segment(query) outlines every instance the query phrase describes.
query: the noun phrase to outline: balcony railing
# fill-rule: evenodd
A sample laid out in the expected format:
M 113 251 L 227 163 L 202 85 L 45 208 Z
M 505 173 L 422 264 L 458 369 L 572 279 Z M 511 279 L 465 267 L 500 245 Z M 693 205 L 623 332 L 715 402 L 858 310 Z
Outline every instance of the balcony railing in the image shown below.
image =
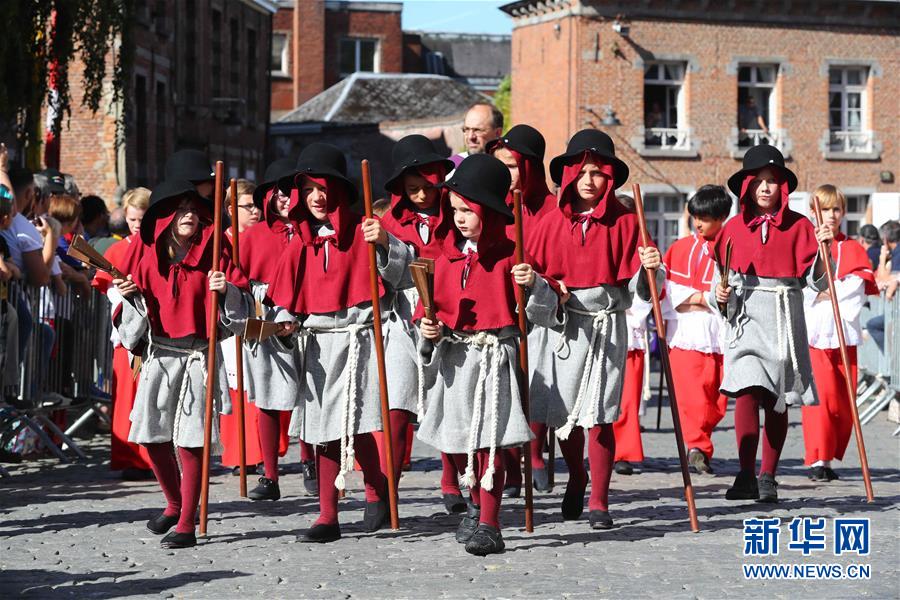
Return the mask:
M 690 132 L 688 129 L 670 128 L 645 128 L 645 146 L 648 148 L 667 150 L 691 150 Z
M 748 129 L 739 131 L 738 140 L 738 147 L 749 147 L 766 144 L 772 145 L 783 152 L 783 142 L 785 135 L 785 131 L 778 129 L 770 129 L 767 131 L 759 129 Z
M 874 150 L 874 135 L 872 131 L 830 131 L 829 149 L 835 152 L 854 153 L 872 153 Z

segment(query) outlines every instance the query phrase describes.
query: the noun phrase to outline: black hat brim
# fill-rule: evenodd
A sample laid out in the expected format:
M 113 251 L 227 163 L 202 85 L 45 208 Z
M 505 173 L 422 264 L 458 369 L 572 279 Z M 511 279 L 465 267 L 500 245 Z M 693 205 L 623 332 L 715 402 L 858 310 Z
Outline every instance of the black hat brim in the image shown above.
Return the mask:
M 582 149 L 580 150 L 566 153 L 558 156 L 551 160 L 550 167 L 550 172 L 551 178 L 556 185 L 561 185 L 562 172 L 565 165 L 570 159 L 581 156 L 586 152 L 599 156 L 609 161 L 613 165 L 615 189 L 619 188 L 626 183 L 630 173 L 630 169 L 622 160 L 611 154 L 601 150 Z
M 535 150 L 527 146 L 505 139 L 501 137 L 487 142 L 485 149 L 486 154 L 493 154 L 493 151 L 502 143 L 504 147 L 508 148 L 530 158 L 539 160 L 543 159 Z
M 741 170 L 732 175 L 728 180 L 727 185 L 730 191 L 740 200 L 742 184 L 747 175 L 754 174 L 765 168 L 769 168 L 776 169 L 782 172 L 786 179 L 788 184 L 788 193 L 795 191 L 798 185 L 798 180 L 795 174 L 789 168 L 773 163 L 770 163 Z
M 514 223 L 514 215 L 512 211 L 506 203 L 505 198 L 500 199 L 485 197 L 464 188 L 448 181 L 439 186 L 448 189 L 457 193 L 466 199 L 477 203 L 482 206 L 499 213 L 504 216 L 508 224 Z
M 297 185 L 297 181 L 299 177 L 304 175 L 314 177 L 324 177 L 338 180 L 345 184 L 348 190 L 350 203 L 354 202 L 358 194 L 357 189 L 353 182 L 338 170 L 326 167 L 312 166 L 307 167 L 300 167 L 291 175 L 279 178 L 277 184 L 279 189 L 288 196 Z
M 140 235 L 143 242 L 149 246 L 153 243 L 155 234 L 156 222 L 161 215 L 168 207 L 172 200 L 185 196 L 189 196 L 199 201 L 212 213 L 215 207 L 211 200 L 200 195 L 189 181 L 182 182 L 164 182 L 151 193 L 151 203 L 141 220 Z M 158 189 L 160 194 L 154 199 L 152 194 L 157 194 Z
M 270 181 L 264 182 L 256 187 L 253 193 L 253 204 L 262 210 L 266 194 L 271 190 L 276 187 L 279 181 Z
M 424 155 L 396 168 L 387 181 L 384 186 L 385 191 L 392 193 L 397 193 L 394 188 L 405 172 L 409 169 L 436 163 L 442 163 L 445 168 L 447 173 L 451 172 L 455 167 L 455 164 L 447 158 L 434 153 Z

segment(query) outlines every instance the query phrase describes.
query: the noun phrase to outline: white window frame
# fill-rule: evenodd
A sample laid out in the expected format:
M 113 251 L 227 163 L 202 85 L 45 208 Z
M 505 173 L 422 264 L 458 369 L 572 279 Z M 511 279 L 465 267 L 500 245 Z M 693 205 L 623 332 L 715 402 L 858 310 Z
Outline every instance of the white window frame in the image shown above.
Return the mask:
M 687 106 L 685 84 L 688 63 L 684 61 L 653 61 L 644 64 L 644 95 L 646 104 L 646 88 L 649 86 L 665 88 L 664 103 L 663 110 L 667 126 L 662 128 L 648 127 L 646 121 L 646 105 L 644 113 L 645 143 L 646 148 L 655 149 L 683 151 L 691 148 L 691 144 L 687 119 Z M 666 67 L 674 67 L 680 70 L 680 78 L 674 79 L 665 76 Z M 652 67 L 657 67 L 657 77 L 648 79 L 648 72 Z M 673 108 L 675 109 L 675 123 L 670 123 L 669 119 Z M 652 144 L 646 143 L 654 138 L 659 138 L 660 144 Z M 673 88 L 677 88 L 673 100 L 671 92 Z
M 871 75 L 869 67 L 864 65 L 830 65 L 828 69 L 828 128 L 830 136 L 829 145 L 831 150 L 847 152 L 872 152 L 873 137 L 869 120 L 869 103 L 868 82 Z M 848 99 L 851 94 L 860 94 L 860 115 L 858 128 L 851 129 L 849 117 L 850 109 Z M 840 94 L 840 105 L 841 121 L 839 127 L 833 127 L 831 120 L 831 94 Z M 857 71 L 861 73 L 861 83 L 857 84 L 847 83 L 848 75 L 852 71 Z M 833 72 L 840 72 L 840 82 L 836 83 L 831 82 Z
M 777 112 L 776 91 L 780 66 L 774 63 L 738 63 L 737 70 L 737 81 L 739 90 L 745 89 L 757 99 L 760 94 L 752 94 L 751 90 L 768 90 L 768 99 L 766 104 L 767 114 L 766 124 L 769 134 L 756 126 L 747 129 L 746 134 L 751 140 L 750 147 L 764 143 L 769 143 L 784 152 L 783 133 L 777 126 L 780 121 L 780 117 Z M 772 69 L 772 82 L 763 81 L 760 75 L 760 69 Z M 740 71 L 745 68 L 750 69 L 750 81 L 740 81 Z M 738 109 L 737 127 L 739 132 L 738 140 L 740 143 L 740 112 L 741 108 L 739 104 Z
M 351 75 L 356 72 L 360 72 L 361 54 L 361 42 L 373 42 L 375 47 L 373 55 L 373 70 L 366 72 L 380 73 L 380 60 L 381 44 L 379 38 L 355 37 L 343 37 L 340 41 L 339 52 L 343 53 L 345 42 L 353 42 L 354 46 L 354 71 L 350 72 L 340 72 L 341 77 L 345 77 Z M 338 63 L 340 68 L 343 56 L 338 57 Z
M 270 71 L 273 76 L 290 77 L 290 64 L 289 60 L 290 52 L 290 33 L 286 32 L 279 32 L 277 31 L 273 33 L 273 48 L 274 46 L 274 40 L 279 37 L 284 39 L 284 44 L 282 47 L 281 54 L 280 69 L 274 69 L 271 60 L 275 57 L 270 56 Z
M 684 210 L 688 195 L 684 193 L 667 191 L 669 192 L 652 192 L 644 194 L 644 204 L 648 205 L 648 201 L 652 201 L 645 212 L 651 237 L 657 245 L 661 253 L 665 253 L 669 246 L 683 236 Z M 680 207 L 677 211 L 667 211 L 665 205 L 665 200 L 673 198 L 677 199 Z M 666 234 L 666 223 L 675 223 L 675 233 L 671 236 Z
M 866 217 L 868 205 L 871 200 L 871 194 L 861 192 L 859 193 L 848 193 L 845 195 L 847 202 L 847 212 L 844 214 L 841 226 L 841 231 L 846 234 L 854 237 L 858 236 L 859 228 L 866 223 Z M 862 211 L 850 211 L 851 199 L 859 199 L 861 202 L 860 207 Z M 857 223 L 856 231 L 851 234 L 848 233 L 849 229 L 848 224 L 851 222 Z

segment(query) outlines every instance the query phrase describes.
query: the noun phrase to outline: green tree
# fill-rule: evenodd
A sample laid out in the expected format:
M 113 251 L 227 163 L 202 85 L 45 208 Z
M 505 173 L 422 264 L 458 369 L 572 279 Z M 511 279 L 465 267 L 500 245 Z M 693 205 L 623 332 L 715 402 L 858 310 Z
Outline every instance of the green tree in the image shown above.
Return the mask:
M 42 135 L 41 111 L 45 101 L 57 107 L 51 127 L 58 133 L 64 120 L 70 116 L 72 100 L 69 87 L 68 66 L 75 59 L 83 61 L 83 105 L 95 112 L 100 109 L 108 58 L 112 56 L 112 103 L 124 102 L 131 61 L 131 44 L 116 41 L 128 39 L 132 20 L 134 0 L 4 0 L 2 12 L 6 26 L 0 38 L 0 118 L 3 122 L 15 124 L 19 140 L 27 146 L 37 146 Z M 50 86 L 51 73 L 55 73 L 55 93 Z
M 511 113 L 511 75 L 506 75 L 499 84 L 495 92 L 493 100 L 495 105 L 502 113 L 504 117 L 504 133 L 512 126 Z

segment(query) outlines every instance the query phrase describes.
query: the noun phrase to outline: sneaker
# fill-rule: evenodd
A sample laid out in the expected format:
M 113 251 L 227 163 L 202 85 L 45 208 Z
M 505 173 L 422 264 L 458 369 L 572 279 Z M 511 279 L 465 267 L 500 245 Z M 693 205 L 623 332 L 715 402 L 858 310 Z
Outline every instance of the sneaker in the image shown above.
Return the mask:
M 257 501 L 262 500 L 269 500 L 276 501 L 280 499 L 280 488 L 277 480 L 272 480 L 265 477 L 260 477 L 258 480 L 258 485 L 248 493 L 249 499 Z
M 759 488 L 756 476 L 752 471 L 740 471 L 736 477 L 732 487 L 727 490 L 725 498 L 729 500 L 754 500 L 759 498 Z
M 187 548 L 196 546 L 196 537 L 194 532 L 186 533 L 181 533 L 174 531 L 163 537 L 160 543 L 162 547 L 169 549 L 176 549 Z
M 177 524 L 177 523 L 181 515 L 174 515 L 168 516 L 163 513 L 149 520 L 146 525 L 148 530 L 155 534 L 160 535 L 165 534 L 170 529 Z
M 521 485 L 508 485 L 503 488 L 502 495 L 503 498 L 519 498 L 521 494 Z
M 457 542 L 462 543 L 467 543 L 474 534 L 478 527 L 480 516 L 480 508 L 469 501 L 467 504 L 467 511 L 460 521 L 455 537 Z
M 303 476 L 304 487 L 308 495 L 314 496 L 318 495 L 318 483 L 315 463 L 314 459 L 309 461 L 302 461 L 301 465 Z
M 809 469 L 808 476 L 810 480 L 815 481 L 828 481 L 826 471 L 824 466 L 814 466 Z
M 366 502 L 364 513 L 363 525 L 364 531 L 369 533 L 376 532 L 389 522 L 390 514 L 389 516 L 388 502 L 384 500 L 380 500 L 375 502 Z
M 630 462 L 626 461 L 616 461 L 614 464 L 614 470 L 617 474 L 622 475 L 633 475 L 634 471 L 633 467 Z
M 837 473 L 830 467 L 824 467 L 824 474 L 827 481 L 839 480 L 840 479 Z
M 546 468 L 534 468 L 532 471 L 533 486 L 536 491 L 544 493 L 548 493 L 552 491 L 552 487 L 549 482 L 549 476 Z
M 773 475 L 768 473 L 762 473 L 758 479 L 758 502 L 763 503 L 778 503 L 777 488 L 777 483 Z
M 300 541 L 306 543 L 328 543 L 341 539 L 341 534 L 340 527 L 338 523 L 332 524 L 315 524 L 301 536 Z
M 589 522 L 591 529 L 602 530 L 612 529 L 614 525 L 613 521 L 607 511 L 599 510 L 591 510 L 589 514 Z
M 460 494 L 446 493 L 442 495 L 442 497 L 447 514 L 453 514 L 466 512 L 467 505 L 465 499 Z
M 504 551 L 505 547 L 500 530 L 489 525 L 483 524 L 479 524 L 476 530 L 466 544 L 465 547 L 466 552 L 478 556 L 485 556 L 489 554 L 500 553 Z
M 692 468 L 695 473 L 700 474 L 711 474 L 712 472 L 709 466 L 709 459 L 701 450 L 694 448 L 688 452 L 688 459 L 689 467 Z

